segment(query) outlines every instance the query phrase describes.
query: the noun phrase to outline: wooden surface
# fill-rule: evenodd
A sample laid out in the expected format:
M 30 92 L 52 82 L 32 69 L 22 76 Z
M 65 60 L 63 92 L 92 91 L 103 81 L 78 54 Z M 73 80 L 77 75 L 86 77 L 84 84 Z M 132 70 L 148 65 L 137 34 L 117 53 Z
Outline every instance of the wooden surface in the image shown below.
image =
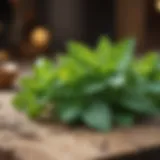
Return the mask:
M 70 129 L 66 127 L 52 124 L 39 124 L 32 121 L 26 118 L 23 114 L 16 111 L 11 104 L 11 100 L 15 93 L 7 92 L 0 92 L 0 147 L 5 147 L 12 148 L 18 156 L 22 158 L 22 160 L 34 159 L 35 160 L 76 160 L 95 160 L 101 157 L 105 157 L 107 158 L 118 155 L 122 155 L 134 153 L 141 150 L 146 149 L 160 145 L 160 127 L 156 125 L 157 126 L 138 126 L 131 129 L 127 129 L 115 130 L 109 133 L 99 133 L 80 128 L 78 129 Z

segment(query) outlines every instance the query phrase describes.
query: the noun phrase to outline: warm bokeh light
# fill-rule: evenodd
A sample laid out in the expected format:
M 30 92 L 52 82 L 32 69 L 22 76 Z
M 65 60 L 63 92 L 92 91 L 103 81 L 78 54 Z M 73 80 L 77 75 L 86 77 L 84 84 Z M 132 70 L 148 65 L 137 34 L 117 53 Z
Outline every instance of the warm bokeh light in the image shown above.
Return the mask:
M 46 28 L 42 27 L 38 27 L 34 29 L 31 33 L 30 40 L 32 45 L 39 48 L 42 48 L 48 45 L 49 43 L 50 37 L 50 33 Z
M 156 10 L 159 12 L 160 12 L 160 0 L 156 0 L 155 5 Z
M 4 50 L 0 50 L 0 62 L 3 61 L 7 61 L 9 58 L 8 52 Z

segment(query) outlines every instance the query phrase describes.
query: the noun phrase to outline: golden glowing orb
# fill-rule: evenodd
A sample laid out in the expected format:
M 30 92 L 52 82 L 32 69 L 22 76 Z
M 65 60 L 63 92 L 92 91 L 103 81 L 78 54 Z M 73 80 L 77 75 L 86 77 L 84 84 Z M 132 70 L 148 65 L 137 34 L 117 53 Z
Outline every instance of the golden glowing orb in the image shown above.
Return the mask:
M 38 27 L 34 29 L 31 33 L 30 40 L 31 44 L 35 47 L 42 48 L 48 46 L 50 39 L 51 38 L 49 30 L 45 29 L 47 28 L 42 27 Z

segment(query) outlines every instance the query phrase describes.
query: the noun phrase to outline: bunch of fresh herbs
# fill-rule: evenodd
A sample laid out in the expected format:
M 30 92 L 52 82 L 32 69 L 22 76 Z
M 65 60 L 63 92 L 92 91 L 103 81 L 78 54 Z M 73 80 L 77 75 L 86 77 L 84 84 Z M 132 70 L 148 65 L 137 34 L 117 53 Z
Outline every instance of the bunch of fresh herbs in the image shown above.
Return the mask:
M 21 90 L 19 91 L 14 99 L 14 104 L 16 108 L 26 113 L 30 118 L 38 118 L 45 114 L 56 120 L 60 121 L 67 124 L 77 124 L 81 123 L 87 125 L 88 127 L 103 131 L 109 131 L 114 125 L 127 126 L 131 126 L 135 121 L 137 117 L 146 116 L 154 116 L 159 114 L 160 96 L 160 73 L 159 56 L 155 53 L 149 53 L 139 59 L 134 56 L 135 42 L 134 40 L 127 40 L 121 41 L 115 44 L 105 37 L 101 37 L 98 42 L 96 48 L 90 48 L 83 44 L 76 42 L 69 42 L 67 46 L 67 53 L 64 55 L 59 57 L 57 64 L 46 58 L 39 58 L 33 67 L 33 71 L 31 75 L 22 79 L 21 82 Z

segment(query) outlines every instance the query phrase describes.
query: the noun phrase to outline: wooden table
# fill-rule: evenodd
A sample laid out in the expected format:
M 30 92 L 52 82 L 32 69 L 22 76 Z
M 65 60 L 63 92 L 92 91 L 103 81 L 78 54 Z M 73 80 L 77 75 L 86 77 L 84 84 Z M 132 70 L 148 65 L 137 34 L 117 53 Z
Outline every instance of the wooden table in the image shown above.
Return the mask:
M 155 147 L 160 145 L 160 127 L 156 125 L 157 126 L 137 126 L 131 129 L 118 129 L 113 131 L 109 133 L 99 133 L 80 128 L 78 129 L 70 129 L 65 126 L 60 126 L 53 124 L 40 124 L 32 121 L 27 118 L 21 113 L 20 113 L 14 109 L 11 103 L 11 100 L 15 93 L 13 92 L 2 92 L 1 90 L 0 95 L 0 146 L 5 147 L 12 148 L 18 156 L 25 160 L 28 160 L 32 156 L 34 160 L 40 160 L 45 158 L 45 160 L 84 160 L 91 160 L 103 157 L 109 158 L 115 156 L 135 153 L 144 149 Z

